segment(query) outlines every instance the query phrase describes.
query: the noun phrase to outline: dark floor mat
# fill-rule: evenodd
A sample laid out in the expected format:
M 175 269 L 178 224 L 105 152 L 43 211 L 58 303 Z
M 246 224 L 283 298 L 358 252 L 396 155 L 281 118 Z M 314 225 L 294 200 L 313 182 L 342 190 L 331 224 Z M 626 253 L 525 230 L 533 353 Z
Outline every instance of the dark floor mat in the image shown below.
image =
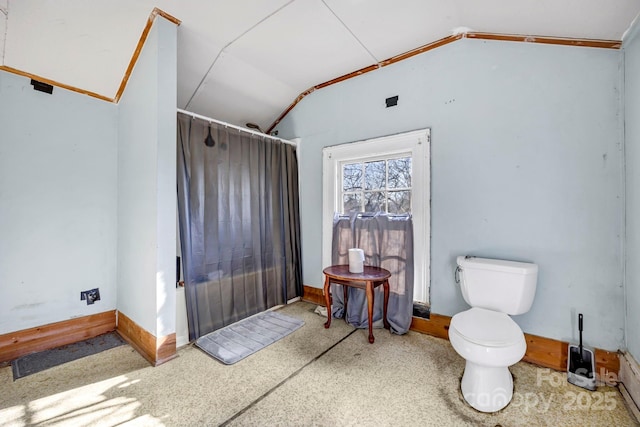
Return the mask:
M 127 343 L 115 332 L 111 332 L 87 340 L 67 345 L 53 349 L 31 354 L 19 358 L 11 362 L 14 381 L 18 379 L 44 370 L 53 367 L 116 347 Z

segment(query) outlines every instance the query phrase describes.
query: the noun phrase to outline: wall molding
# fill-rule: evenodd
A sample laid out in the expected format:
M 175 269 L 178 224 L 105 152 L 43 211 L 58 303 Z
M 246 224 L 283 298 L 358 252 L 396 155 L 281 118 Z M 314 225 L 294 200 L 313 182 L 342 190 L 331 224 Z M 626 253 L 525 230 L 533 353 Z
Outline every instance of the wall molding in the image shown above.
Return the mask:
M 123 94 L 131 74 L 147 39 L 149 33 L 156 17 L 160 16 L 164 18 L 178 26 L 181 24 L 181 21 L 156 7 L 152 11 L 143 30 L 124 75 L 115 96 L 113 97 L 112 102 L 118 103 Z
M 582 39 L 576 38 L 569 38 L 538 36 L 517 35 L 475 32 L 470 32 L 465 34 L 465 38 L 476 39 L 504 41 L 559 45 L 579 47 L 601 48 L 610 49 L 620 49 L 623 41 L 615 40 Z
M 303 291 L 302 300 L 319 305 L 326 306 L 324 298 L 323 289 L 305 285 L 303 285 Z
M 568 343 L 566 342 L 525 333 L 525 339 L 527 343 L 527 350 L 523 360 L 536 365 L 564 372 L 567 368 Z M 617 352 L 604 350 L 596 348 L 595 352 L 596 371 L 600 380 L 611 384 L 617 382 L 620 369 L 620 360 Z M 451 317 L 432 313 L 429 319 L 413 317 L 410 330 L 449 340 L 448 339 L 448 331 Z M 324 298 L 322 289 L 304 285 L 302 300 L 325 306 Z
M 494 33 L 470 32 L 448 36 L 404 53 L 395 56 L 320 84 L 312 87 L 301 93 L 268 128 L 266 132 L 269 135 L 274 129 L 284 118 L 303 98 L 317 90 L 361 75 L 404 60 L 425 52 L 435 49 L 464 38 L 475 39 L 518 42 L 560 45 L 578 47 L 582 47 L 616 49 L 620 49 L 623 41 L 613 40 L 583 39 L 575 38 L 567 38 L 540 36 L 514 35 Z
M 125 89 L 132 71 L 136 64 L 141 51 L 156 17 L 159 16 L 177 25 L 181 25 L 181 21 L 169 14 L 156 7 L 150 13 L 137 45 L 130 60 L 127 68 L 115 95 L 111 97 L 52 80 L 35 74 L 4 65 L 0 65 L 0 70 L 32 79 L 60 88 L 96 98 L 107 102 L 118 103 Z
M 133 347 L 155 367 L 176 357 L 176 333 L 157 338 L 145 330 L 123 313 L 112 310 L 0 335 L 0 363 L 7 362 L 31 353 L 50 349 L 84 340 L 116 330 Z M 635 402 L 640 401 L 640 367 L 629 353 L 620 353 L 595 348 L 596 370 L 601 381 L 614 382 L 619 378 Z M 568 343 L 553 339 L 525 333 L 527 351 L 523 360 L 530 363 L 560 371 L 566 371 L 567 361 Z M 448 331 L 451 317 L 432 313 L 430 319 L 413 317 L 410 330 L 448 340 Z M 323 289 L 304 285 L 302 300 L 325 307 Z
M 82 89 L 62 83 L 34 74 L 4 65 L 0 65 L 0 70 L 25 77 L 45 83 L 53 86 L 96 98 L 102 100 L 102 101 L 113 102 L 113 98 L 108 97 L 97 93 Z
M 170 360 L 176 357 L 176 335 L 175 333 L 162 337 L 156 337 L 141 327 L 122 312 L 117 312 L 117 322 L 116 331 L 153 366 L 157 366 Z
M 619 378 L 621 383 L 619 388 L 630 410 L 636 418 L 637 421 L 640 421 L 640 366 L 630 353 L 626 352 L 620 353 L 620 369 Z
M 155 367 L 176 357 L 176 333 L 157 338 L 142 328 L 124 314 L 115 310 L 84 316 L 0 335 L 0 363 L 4 363 L 35 352 L 47 350 L 95 337 L 115 330 L 121 336 Z
M 448 316 L 444 316 L 433 313 L 431 313 L 429 319 L 414 317 L 412 319 L 410 330 L 417 332 L 448 340 L 448 335 L 449 325 L 451 318 Z
M 409 51 L 355 71 L 314 86 L 301 93 L 281 114 L 270 126 L 265 133 L 270 134 L 274 129 L 295 106 L 304 98 L 315 91 L 332 85 L 361 75 L 412 57 L 436 48 L 446 45 L 463 37 L 462 33 L 440 39 Z
M 7 362 L 28 354 L 46 350 L 88 339 L 116 330 L 116 310 L 104 312 L 53 323 L 0 335 L 0 363 Z
M 518 35 L 476 32 L 469 32 L 451 35 L 368 66 L 314 86 L 302 92 L 281 114 L 269 127 L 265 133 L 270 135 L 273 130 L 284 118 L 302 99 L 316 90 L 338 83 L 404 60 L 463 38 L 504 41 L 547 44 L 581 47 L 616 49 L 622 48 L 622 41 L 614 40 L 607 40 Z M 156 17 L 159 16 L 179 26 L 182 21 L 155 6 L 150 14 L 115 95 L 111 97 L 62 83 L 4 65 L 0 65 L 0 69 L 15 74 L 20 75 L 62 88 L 109 102 L 118 103 L 123 94 L 131 74 L 148 36 L 150 30 Z

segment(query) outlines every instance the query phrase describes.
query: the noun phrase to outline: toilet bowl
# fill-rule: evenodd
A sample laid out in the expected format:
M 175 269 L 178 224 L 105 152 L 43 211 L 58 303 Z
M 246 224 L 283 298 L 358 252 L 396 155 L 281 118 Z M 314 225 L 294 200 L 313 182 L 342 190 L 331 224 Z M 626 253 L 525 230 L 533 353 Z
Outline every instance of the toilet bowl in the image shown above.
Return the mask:
M 451 321 L 449 329 L 449 339 L 456 352 L 466 360 L 465 369 L 461 383 L 461 389 L 464 399 L 475 409 L 484 412 L 494 412 L 503 408 L 511 401 L 513 393 L 513 382 L 508 367 L 520 361 L 526 352 L 526 344 L 523 332 L 513 320 L 506 314 L 478 308 L 472 308 L 454 316 Z
M 513 398 L 513 379 L 508 367 L 520 361 L 526 352 L 526 342 L 522 330 L 510 316 L 527 312 L 533 303 L 537 281 L 538 266 L 534 264 L 510 261 L 461 256 L 457 258 L 458 267 L 456 271 L 464 299 L 472 308 L 454 315 L 449 325 L 449 339 L 453 348 L 466 362 L 461 384 L 461 391 L 466 402 L 478 411 L 487 412 L 495 412 L 505 407 Z

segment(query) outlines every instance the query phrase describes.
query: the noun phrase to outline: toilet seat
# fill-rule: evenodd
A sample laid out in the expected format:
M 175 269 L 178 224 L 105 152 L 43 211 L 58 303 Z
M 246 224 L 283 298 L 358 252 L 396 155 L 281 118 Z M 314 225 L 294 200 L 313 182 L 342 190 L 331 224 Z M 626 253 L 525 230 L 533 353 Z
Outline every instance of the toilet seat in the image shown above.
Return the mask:
M 452 319 L 450 325 L 450 329 L 454 329 L 461 337 L 470 342 L 485 347 L 505 347 L 517 344 L 523 340 L 523 332 L 517 324 L 507 314 L 480 308 L 474 307 L 466 311 L 456 314 Z

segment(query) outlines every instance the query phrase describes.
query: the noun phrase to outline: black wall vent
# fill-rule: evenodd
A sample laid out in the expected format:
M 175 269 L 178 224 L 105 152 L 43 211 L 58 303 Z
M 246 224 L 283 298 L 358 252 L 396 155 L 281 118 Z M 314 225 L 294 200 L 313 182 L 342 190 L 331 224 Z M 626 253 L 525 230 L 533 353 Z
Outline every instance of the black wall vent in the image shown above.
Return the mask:
M 43 92 L 50 94 L 52 94 L 53 90 L 53 86 L 33 79 L 31 79 L 31 85 L 33 85 L 35 90 Z
M 398 96 L 392 96 L 394 97 L 390 97 L 385 100 L 387 109 L 388 108 L 394 106 L 396 106 L 398 102 Z

